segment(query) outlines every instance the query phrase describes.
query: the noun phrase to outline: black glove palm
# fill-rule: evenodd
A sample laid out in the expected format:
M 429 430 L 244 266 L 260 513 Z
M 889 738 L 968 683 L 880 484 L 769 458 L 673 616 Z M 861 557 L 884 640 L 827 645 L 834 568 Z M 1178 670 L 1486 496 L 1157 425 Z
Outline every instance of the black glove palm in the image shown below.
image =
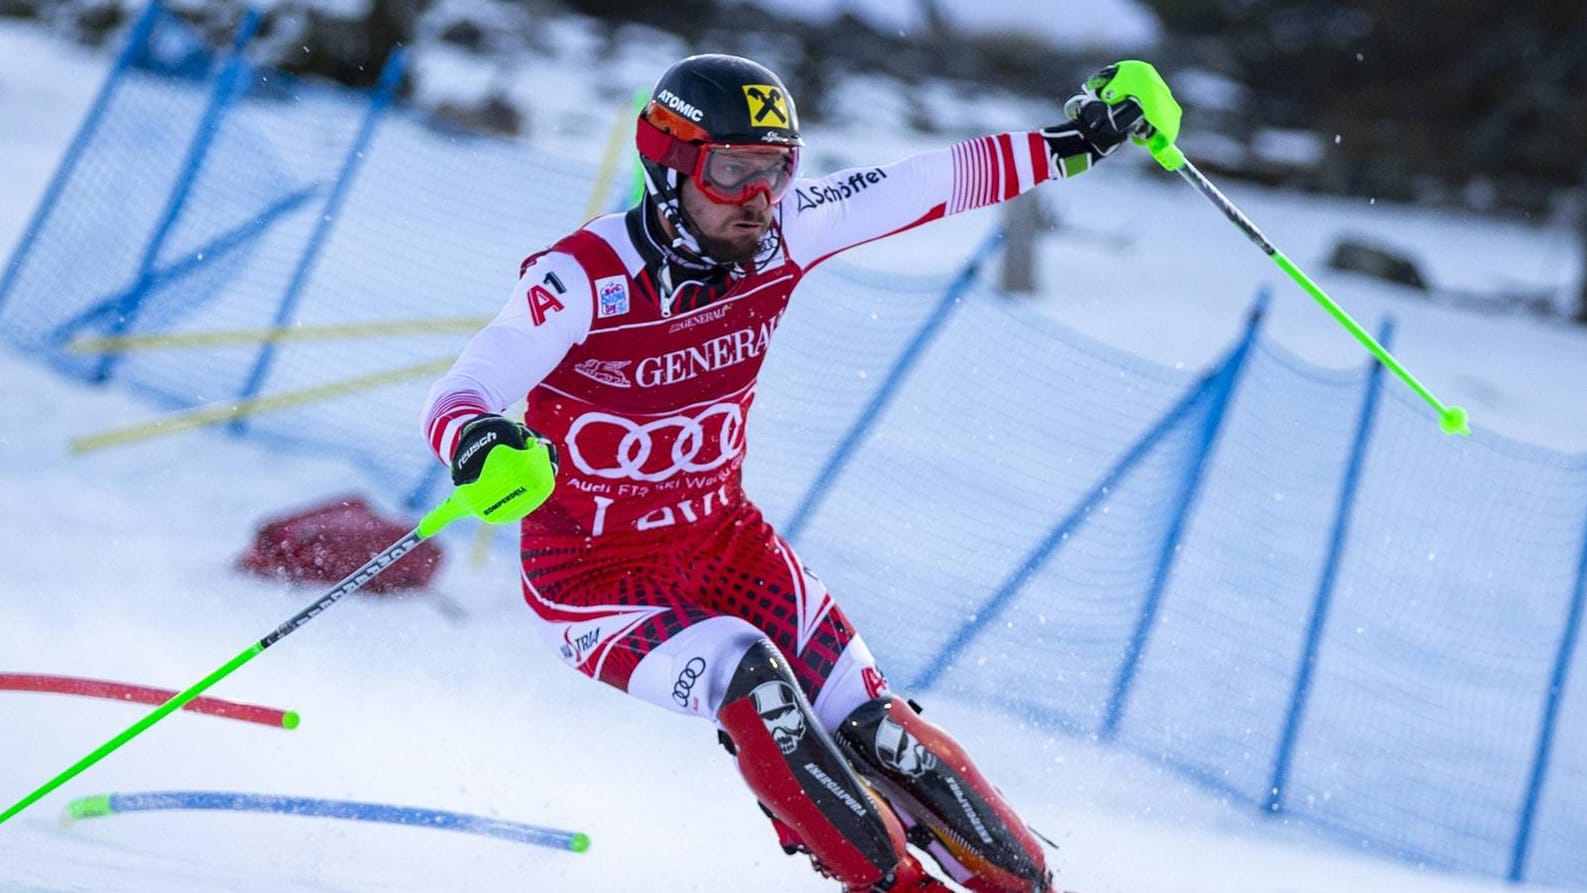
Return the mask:
M 1083 172 L 1096 162 L 1112 153 L 1132 136 L 1140 135 L 1136 130 L 1148 128 L 1141 107 L 1131 98 L 1111 105 L 1093 95 L 1082 93 L 1071 98 L 1065 105 L 1065 112 L 1071 119 L 1068 123 L 1044 128 L 1041 132 L 1060 175 L 1067 177 Z
M 1045 128 L 1041 131 L 1060 175 L 1067 177 L 1082 172 L 1132 138 L 1144 142 L 1155 135 L 1154 120 L 1173 130 L 1161 138 L 1169 144 L 1177 134 L 1179 108 L 1154 68 L 1139 61 L 1125 61 L 1106 67 L 1085 81 L 1080 92 L 1066 102 L 1064 108 L 1068 123 Z M 1155 117 L 1146 113 L 1147 104 L 1156 109 Z
M 1065 111 L 1097 156 L 1106 156 L 1132 136 L 1145 136 L 1150 127 L 1139 104 L 1134 99 L 1126 99 L 1116 104 L 1110 104 L 1090 94 L 1083 93 L 1071 98 L 1065 105 Z

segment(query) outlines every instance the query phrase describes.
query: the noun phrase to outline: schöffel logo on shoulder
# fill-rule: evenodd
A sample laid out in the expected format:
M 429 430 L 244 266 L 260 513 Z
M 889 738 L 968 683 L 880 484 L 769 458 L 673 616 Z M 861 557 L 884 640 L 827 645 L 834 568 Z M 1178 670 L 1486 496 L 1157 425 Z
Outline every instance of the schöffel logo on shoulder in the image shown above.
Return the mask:
M 824 181 L 812 188 L 796 188 L 798 202 L 796 210 L 800 212 L 827 204 L 846 200 L 857 195 L 871 185 L 882 182 L 888 175 L 880 168 L 852 173 L 847 179 L 838 181 Z

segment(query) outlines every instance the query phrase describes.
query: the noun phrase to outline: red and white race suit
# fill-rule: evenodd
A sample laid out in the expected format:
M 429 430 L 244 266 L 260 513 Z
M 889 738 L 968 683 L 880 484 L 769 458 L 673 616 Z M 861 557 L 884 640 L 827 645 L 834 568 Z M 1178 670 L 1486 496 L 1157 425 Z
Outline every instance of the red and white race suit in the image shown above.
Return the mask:
M 757 635 L 768 636 L 788 657 L 822 724 L 829 728 L 856 706 L 886 689 L 869 653 L 822 584 L 760 516 L 741 488 L 746 422 L 761 364 L 791 295 L 806 272 L 838 252 L 951 214 L 1005 200 L 1060 175 L 1039 132 L 1019 132 L 978 138 L 887 165 L 797 180 L 775 207 L 764 259 L 752 269 L 708 278 L 673 264 L 674 299 L 665 309 L 657 298 L 662 238 L 648 206 L 598 218 L 523 263 L 521 280 L 497 317 L 471 340 L 452 369 L 433 386 L 424 415 L 425 431 L 436 455 L 449 460 L 463 425 L 480 413 L 502 411 L 527 393 L 526 424 L 556 443 L 561 459 L 558 486 L 549 501 L 522 522 L 525 597 L 565 659 L 584 672 L 669 709 L 715 717 L 733 653 Z

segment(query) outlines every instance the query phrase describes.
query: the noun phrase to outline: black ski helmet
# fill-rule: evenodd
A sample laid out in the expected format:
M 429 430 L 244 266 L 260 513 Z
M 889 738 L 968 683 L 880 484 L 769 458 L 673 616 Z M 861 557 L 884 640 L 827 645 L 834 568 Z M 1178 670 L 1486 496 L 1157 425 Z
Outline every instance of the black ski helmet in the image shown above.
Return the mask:
M 762 65 L 745 58 L 723 54 L 701 54 L 682 59 L 664 72 L 639 118 L 676 139 L 695 144 L 714 143 L 802 146 L 794 101 L 777 75 Z M 644 139 L 640 139 L 641 155 L 648 155 Z
M 725 145 L 786 146 L 796 151 L 803 144 L 799 133 L 795 103 L 777 74 L 750 59 L 724 54 L 701 54 L 681 59 L 666 70 L 658 81 L 637 122 L 636 141 L 645 174 L 647 192 L 664 208 L 675 207 L 680 176 L 690 176 L 704 146 Z

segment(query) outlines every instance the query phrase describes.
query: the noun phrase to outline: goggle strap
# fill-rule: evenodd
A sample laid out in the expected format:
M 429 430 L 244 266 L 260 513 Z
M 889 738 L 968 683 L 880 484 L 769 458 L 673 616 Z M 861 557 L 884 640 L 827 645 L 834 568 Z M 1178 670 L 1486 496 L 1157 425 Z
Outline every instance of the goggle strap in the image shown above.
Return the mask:
M 647 159 L 675 170 L 693 172 L 701 154 L 699 147 L 680 140 L 658 128 L 644 117 L 639 117 L 636 129 L 636 145 L 641 155 Z

